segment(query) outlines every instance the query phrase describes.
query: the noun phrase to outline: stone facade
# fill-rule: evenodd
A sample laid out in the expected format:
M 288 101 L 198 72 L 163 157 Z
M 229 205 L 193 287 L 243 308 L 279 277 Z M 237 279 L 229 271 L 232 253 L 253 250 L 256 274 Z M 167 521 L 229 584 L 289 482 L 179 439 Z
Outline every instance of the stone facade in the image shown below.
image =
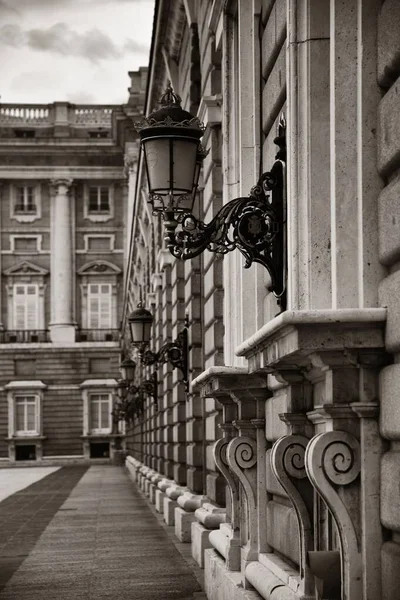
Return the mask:
M 123 436 L 124 429 L 113 430 L 111 412 L 114 402 L 116 379 L 119 375 L 119 334 L 123 293 L 123 276 L 127 255 L 126 225 L 128 182 L 124 158 L 134 142 L 135 134 L 130 132 L 130 115 L 140 115 L 146 69 L 131 74 L 132 84 L 128 104 L 120 106 L 73 105 L 63 101 L 48 105 L 0 105 L 0 168 L 1 190 L 0 223 L 0 456 L 5 465 L 27 460 L 46 461 L 65 461 L 104 457 L 113 458 L 115 442 Z
M 210 600 L 280 600 L 338 598 L 342 600 L 395 599 L 399 596 L 399 435 L 400 419 L 396 399 L 400 384 L 397 355 L 399 348 L 398 262 L 400 254 L 398 187 L 400 113 L 397 101 L 400 71 L 399 2 L 388 0 L 311 0 L 305 3 L 292 0 L 212 1 L 157 3 L 145 113 L 153 111 L 169 79 L 185 106 L 206 124 L 203 142 L 209 152 L 203 165 L 197 214 L 207 222 L 231 199 L 248 195 L 261 173 L 271 168 L 277 149 L 274 142 L 282 115 L 286 124 L 286 298 L 276 298 L 270 290 L 271 277 L 260 264 L 244 270 L 242 257 L 237 250 L 220 259 L 210 252 L 180 264 L 163 249 L 162 224 L 150 214 L 142 155 L 138 157 L 136 191 L 132 196 L 134 241 L 128 266 L 124 316 L 141 300 L 155 315 L 154 349 L 178 334 L 186 312 L 189 317 L 191 375 L 187 401 L 178 374 L 168 366 L 160 367 L 158 408 L 148 399 L 143 416 L 136 421 L 129 436 L 128 470 L 182 540 L 188 540 L 189 523 L 194 558 L 205 570 L 206 591 Z

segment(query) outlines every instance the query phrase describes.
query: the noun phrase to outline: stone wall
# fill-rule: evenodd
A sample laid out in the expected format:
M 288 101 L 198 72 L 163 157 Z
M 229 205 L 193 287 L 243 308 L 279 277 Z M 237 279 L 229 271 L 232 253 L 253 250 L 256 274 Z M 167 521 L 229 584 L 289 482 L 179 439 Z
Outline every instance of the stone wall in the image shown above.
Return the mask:
M 397 399 L 400 385 L 400 370 L 397 364 L 400 347 L 399 326 L 399 289 L 400 281 L 398 268 L 400 255 L 400 181 L 399 177 L 400 159 L 400 114 L 398 100 L 400 81 L 400 4 L 391 0 L 385 0 L 380 11 L 378 23 L 378 55 L 377 74 L 382 94 L 378 110 L 378 165 L 379 171 L 386 184 L 378 197 L 379 219 L 379 259 L 389 273 L 381 283 L 379 289 L 380 304 L 387 307 L 386 347 L 394 356 L 394 363 L 381 371 L 380 378 L 381 409 L 380 420 L 380 431 L 382 436 L 388 443 L 387 450 L 382 458 L 381 469 L 381 520 L 383 525 L 390 533 L 382 548 L 382 565 L 383 597 L 392 600 L 396 598 L 400 583 L 400 519 L 399 514 L 400 502 L 398 486 L 394 485 L 400 474 L 400 457 L 398 445 L 400 440 L 400 417 Z
M 8 444 L 6 440 L 8 436 L 8 423 L 7 390 L 3 387 L 11 382 L 26 381 L 41 381 L 46 387 L 43 394 L 42 412 L 43 430 L 43 456 L 61 457 L 66 456 L 83 456 L 83 391 L 79 385 L 90 379 L 95 380 L 114 379 L 119 377 L 119 349 L 116 344 L 106 346 L 100 344 L 98 348 L 51 348 L 51 344 L 47 344 L 28 349 L 20 346 L 16 348 L 0 348 L 1 373 L 0 378 L 0 452 L 2 457 L 8 457 Z M 108 358 L 108 371 L 94 369 L 95 359 Z M 30 362 L 30 371 L 23 375 L 17 373 L 16 368 L 21 363 Z

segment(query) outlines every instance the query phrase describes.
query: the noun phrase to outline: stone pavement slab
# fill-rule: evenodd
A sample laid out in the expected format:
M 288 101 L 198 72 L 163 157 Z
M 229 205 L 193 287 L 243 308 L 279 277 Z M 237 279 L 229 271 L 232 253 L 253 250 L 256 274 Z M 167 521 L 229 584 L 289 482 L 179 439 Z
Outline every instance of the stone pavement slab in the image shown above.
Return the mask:
M 159 523 L 140 493 L 132 484 L 123 468 L 109 465 L 97 465 L 89 468 L 79 480 L 64 503 L 58 509 L 29 552 L 0 593 L 0 600 L 140 600 L 193 600 L 199 597 L 201 588 L 190 567 Z

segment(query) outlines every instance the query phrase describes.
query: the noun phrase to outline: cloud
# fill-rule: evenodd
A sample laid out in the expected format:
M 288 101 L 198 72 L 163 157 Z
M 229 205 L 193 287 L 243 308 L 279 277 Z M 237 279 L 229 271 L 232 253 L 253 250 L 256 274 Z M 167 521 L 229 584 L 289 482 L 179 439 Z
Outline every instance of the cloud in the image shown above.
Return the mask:
M 36 28 L 24 31 L 18 24 L 8 24 L 0 28 L 0 43 L 7 46 L 18 48 L 25 46 L 33 50 L 58 54 L 64 56 L 76 56 L 85 58 L 93 62 L 120 58 L 127 52 L 148 53 L 148 47 L 131 39 L 126 40 L 122 46 L 117 45 L 109 36 L 98 28 L 94 28 L 83 33 L 79 33 L 73 30 L 65 23 L 58 23 L 48 28 Z
M 4 14 L 14 16 L 19 16 L 20 14 L 18 10 L 14 7 L 9 5 L 4 1 L 0 0 L 0 14 Z

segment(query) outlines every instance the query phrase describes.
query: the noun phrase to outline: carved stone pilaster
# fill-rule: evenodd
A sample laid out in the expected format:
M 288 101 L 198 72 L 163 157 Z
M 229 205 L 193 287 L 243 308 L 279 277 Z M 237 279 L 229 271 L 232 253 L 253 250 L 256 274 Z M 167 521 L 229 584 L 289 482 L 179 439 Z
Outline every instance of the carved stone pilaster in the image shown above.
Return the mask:
M 308 444 L 305 456 L 305 465 L 307 474 L 314 488 L 323 499 L 331 512 L 337 528 L 339 539 L 341 559 L 341 600 L 363 600 L 362 560 L 360 530 L 360 472 L 361 468 L 360 451 L 360 445 L 357 439 L 348 432 L 336 430 L 318 434 Z

